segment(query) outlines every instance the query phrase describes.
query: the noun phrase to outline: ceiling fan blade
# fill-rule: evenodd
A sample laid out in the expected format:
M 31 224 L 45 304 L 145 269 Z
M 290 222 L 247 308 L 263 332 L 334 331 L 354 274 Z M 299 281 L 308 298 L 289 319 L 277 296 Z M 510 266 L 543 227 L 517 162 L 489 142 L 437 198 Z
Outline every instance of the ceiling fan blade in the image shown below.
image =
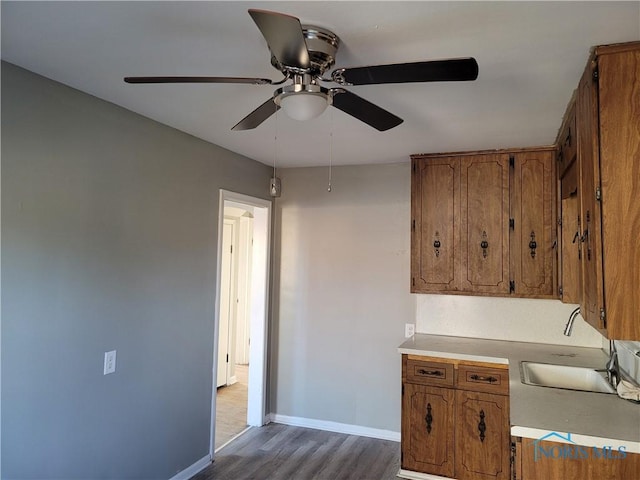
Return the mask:
M 300 22 L 298 18 L 280 13 L 256 9 L 248 9 L 249 13 L 266 40 L 272 54 L 280 64 L 292 67 L 307 69 L 310 67 L 310 59 Z
M 270 98 L 244 118 L 231 129 L 232 131 L 248 130 L 256 128 L 273 114 L 281 108 L 274 102 L 273 98 Z
M 332 89 L 333 98 L 332 105 L 342 111 L 381 131 L 385 131 L 397 126 L 403 122 L 402 119 L 374 104 L 352 93 L 341 88 Z
M 331 76 L 334 82 L 344 85 L 358 85 L 377 84 L 446 81 L 466 81 L 475 80 L 478 75 L 478 64 L 473 57 L 465 58 L 397 64 L 381 65 L 351 68 L 342 68 L 333 71 Z
M 261 85 L 268 84 L 272 84 L 272 81 L 268 79 L 240 77 L 222 77 L 200 76 L 144 76 L 140 77 L 125 77 L 124 80 L 126 83 L 135 84 L 168 83 L 224 83 L 247 84 Z

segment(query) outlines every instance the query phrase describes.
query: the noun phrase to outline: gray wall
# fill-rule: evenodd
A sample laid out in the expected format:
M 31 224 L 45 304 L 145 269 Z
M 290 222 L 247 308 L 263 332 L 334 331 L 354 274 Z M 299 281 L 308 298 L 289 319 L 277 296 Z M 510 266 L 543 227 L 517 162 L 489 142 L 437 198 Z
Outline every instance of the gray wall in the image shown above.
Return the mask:
M 218 197 L 220 187 L 266 199 L 270 168 L 4 62 L 2 72 L 2 479 L 59 478 L 167 479 L 208 454 L 212 376 Z M 104 351 L 117 349 L 117 373 L 102 376 Z
M 272 332 L 271 413 L 398 432 L 400 428 L 400 357 L 396 348 L 404 339 L 404 324 L 415 320 L 415 302 L 409 293 L 410 239 L 410 166 L 408 162 L 403 164 L 333 167 L 332 193 L 327 192 L 327 168 L 293 168 L 281 170 L 283 196 L 276 200 L 276 249 L 274 263 L 274 323 Z

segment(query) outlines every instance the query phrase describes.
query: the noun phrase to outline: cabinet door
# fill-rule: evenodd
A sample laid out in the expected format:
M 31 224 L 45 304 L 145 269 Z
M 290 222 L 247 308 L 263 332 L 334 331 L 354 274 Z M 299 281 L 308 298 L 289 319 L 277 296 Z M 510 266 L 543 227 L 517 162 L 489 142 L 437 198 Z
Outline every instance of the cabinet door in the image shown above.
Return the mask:
M 599 330 L 604 330 L 605 326 L 601 314 L 604 310 L 602 255 L 601 219 L 600 204 L 596 199 L 596 188 L 600 183 L 598 104 L 598 96 L 597 85 L 593 76 L 595 63 L 586 69 L 578 87 L 577 106 L 578 153 L 580 204 L 580 214 L 581 228 L 583 289 L 581 303 L 581 314 L 586 321 Z
M 559 174 L 562 176 L 568 168 L 572 165 L 576 158 L 577 150 L 576 120 L 575 105 L 575 101 L 573 98 L 567 109 L 566 115 L 557 139 L 559 150 L 558 166 Z
M 436 387 L 430 387 L 406 383 L 404 385 L 402 411 L 402 442 L 401 446 L 402 454 L 402 468 L 408 470 L 439 475 L 453 478 L 454 470 L 454 390 Z
M 516 464 L 521 465 L 521 476 L 516 478 L 520 480 L 541 480 L 597 479 L 602 480 L 607 479 L 618 480 L 637 479 L 640 471 L 640 455 L 626 452 L 622 453 L 615 447 L 611 450 L 572 444 L 535 440 L 526 438 L 516 442 Z
M 580 243 L 579 203 L 578 196 L 574 194 L 562 199 L 561 204 L 561 213 L 562 217 L 561 226 L 562 231 L 561 235 L 562 241 L 561 251 L 562 273 L 561 280 L 562 294 L 561 299 L 563 303 L 569 303 L 576 304 L 580 302 L 581 298 L 581 267 L 580 262 L 581 258 Z
M 459 254 L 459 203 L 460 199 L 459 170 L 459 158 L 436 158 L 425 160 L 413 160 L 412 191 L 412 292 L 454 291 L 458 290 L 459 267 L 457 266 Z
M 460 480 L 473 479 L 485 479 L 508 480 L 510 475 L 510 445 L 508 403 L 508 397 L 499 395 L 456 390 L 456 437 L 455 478 Z
M 640 340 L 640 249 L 638 245 L 640 233 L 640 92 L 638 87 L 640 80 L 640 41 L 626 51 L 604 54 L 598 57 L 599 80 L 600 164 L 602 227 L 602 255 L 606 330 L 609 338 L 632 340 Z
M 463 290 L 476 293 L 509 294 L 509 249 L 508 245 L 509 233 L 509 154 L 485 154 L 461 158 L 461 246 L 462 276 L 461 281 Z
M 513 228 L 511 239 L 511 268 L 515 294 L 539 297 L 555 297 L 556 236 L 555 227 L 554 199 L 555 193 L 554 150 L 543 150 L 513 154 L 513 175 L 511 189 Z

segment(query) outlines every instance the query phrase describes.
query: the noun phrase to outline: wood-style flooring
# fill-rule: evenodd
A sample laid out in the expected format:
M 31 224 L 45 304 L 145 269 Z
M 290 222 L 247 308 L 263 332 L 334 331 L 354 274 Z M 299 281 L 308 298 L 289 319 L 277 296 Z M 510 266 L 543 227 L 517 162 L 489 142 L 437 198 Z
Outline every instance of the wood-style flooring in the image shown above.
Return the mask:
M 215 442 L 215 450 L 223 445 L 244 430 L 247 426 L 248 386 L 248 365 L 235 365 L 235 371 L 236 381 L 233 385 L 221 387 L 217 389 L 216 400 L 216 419 Z
M 278 424 L 270 424 L 265 426 L 252 428 L 216 453 L 214 462 L 190 480 L 391 480 L 395 479 L 400 467 L 400 444 L 396 442 Z

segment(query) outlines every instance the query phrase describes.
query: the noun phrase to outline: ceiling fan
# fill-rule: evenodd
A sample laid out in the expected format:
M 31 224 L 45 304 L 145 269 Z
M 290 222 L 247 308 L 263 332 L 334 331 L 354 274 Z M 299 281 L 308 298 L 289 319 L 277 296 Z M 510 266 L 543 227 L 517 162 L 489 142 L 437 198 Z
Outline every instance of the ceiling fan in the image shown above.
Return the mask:
M 318 116 L 330 105 L 381 131 L 390 129 L 402 123 L 402 119 L 393 114 L 347 90 L 343 86 L 397 83 L 447 81 L 463 81 L 476 80 L 479 66 L 474 58 L 462 58 L 337 69 L 331 72 L 330 78 L 323 78 L 324 73 L 335 64 L 335 56 L 340 43 L 339 37 L 329 30 L 311 25 L 301 25 L 298 18 L 286 14 L 249 8 L 249 13 L 266 40 L 271 53 L 271 64 L 283 74 L 284 78 L 277 82 L 262 78 L 194 76 L 125 77 L 123 81 L 133 84 L 166 83 L 227 83 L 265 85 L 281 85 L 291 80 L 291 84 L 277 88 L 270 98 L 234 126 L 231 130 L 246 130 L 255 128 L 281 108 L 291 117 L 298 120 L 306 120 Z M 332 82 L 340 86 L 329 88 L 321 87 L 320 82 Z

